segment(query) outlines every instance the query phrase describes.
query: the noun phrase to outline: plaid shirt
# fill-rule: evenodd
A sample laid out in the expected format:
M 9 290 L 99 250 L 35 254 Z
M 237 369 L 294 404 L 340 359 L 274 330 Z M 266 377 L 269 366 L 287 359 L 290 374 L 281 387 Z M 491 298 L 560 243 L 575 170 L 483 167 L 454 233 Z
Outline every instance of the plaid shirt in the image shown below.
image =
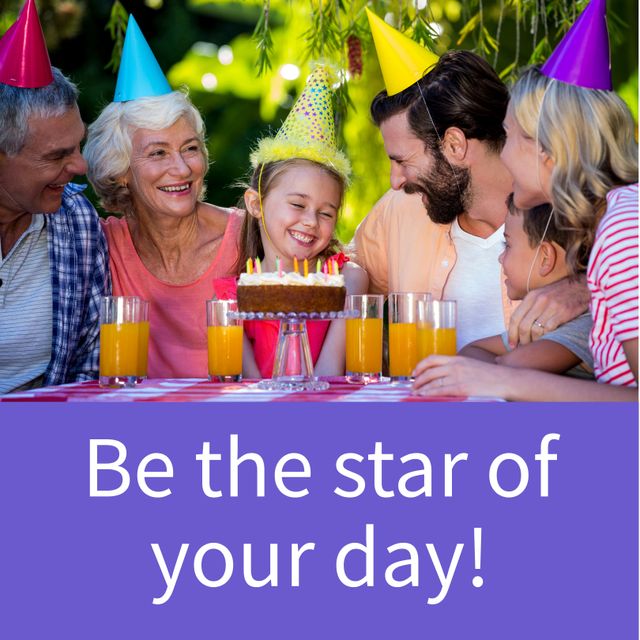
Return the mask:
M 95 209 L 82 193 L 86 186 L 69 183 L 65 188 L 60 209 L 46 217 L 53 304 L 52 349 L 50 361 L 44 375 L 45 386 L 97 378 L 99 361 L 99 309 L 101 296 L 110 294 L 111 289 L 106 241 Z

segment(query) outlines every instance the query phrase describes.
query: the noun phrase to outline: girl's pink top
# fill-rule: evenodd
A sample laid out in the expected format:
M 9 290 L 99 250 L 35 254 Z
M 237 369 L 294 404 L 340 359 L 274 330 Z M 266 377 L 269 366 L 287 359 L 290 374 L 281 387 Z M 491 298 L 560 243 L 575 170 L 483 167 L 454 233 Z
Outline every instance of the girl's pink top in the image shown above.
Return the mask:
M 258 320 L 254 321 L 243 321 L 244 331 L 252 346 L 255 360 L 262 378 L 271 378 L 272 374 L 280 322 L 269 320 Z M 316 320 L 307 322 L 307 331 L 313 363 L 315 365 L 321 352 L 331 321 Z M 218 279 L 214 285 L 218 299 L 237 299 L 237 283 L 235 278 Z M 338 268 L 342 268 L 343 264 L 350 260 L 343 253 L 339 253 L 329 259 L 338 262 Z
M 244 321 L 244 331 L 252 345 L 255 359 L 262 378 L 271 378 L 272 374 L 280 322 L 267 320 L 259 321 Z M 331 321 L 315 320 L 306 322 L 307 330 L 312 359 L 315 366 L 321 351 Z
M 212 263 L 203 275 L 193 282 L 181 285 L 167 283 L 155 277 L 143 264 L 135 248 L 125 218 L 110 217 L 102 224 L 108 242 L 113 290 L 113 295 L 136 295 L 148 301 L 150 325 L 148 370 L 149 378 L 179 378 L 183 377 L 206 378 L 208 374 L 207 333 L 205 301 L 214 298 L 213 280 L 233 274 L 238 254 L 238 240 L 244 213 L 237 209 L 230 209 L 224 236 Z

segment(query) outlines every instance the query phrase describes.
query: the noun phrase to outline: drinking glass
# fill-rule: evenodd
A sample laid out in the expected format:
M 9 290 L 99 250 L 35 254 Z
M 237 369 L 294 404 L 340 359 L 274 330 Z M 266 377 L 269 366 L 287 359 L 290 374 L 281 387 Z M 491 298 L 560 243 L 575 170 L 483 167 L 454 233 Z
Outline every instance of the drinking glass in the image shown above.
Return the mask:
M 208 343 L 208 366 L 209 380 L 213 382 L 236 382 L 242 379 L 242 359 L 243 329 L 242 320 L 229 318 L 229 313 L 237 311 L 237 300 L 232 300 L 206 300 Z
M 347 382 L 365 384 L 379 382 L 382 369 L 382 355 L 384 300 L 383 295 L 349 295 L 347 299 L 347 311 L 359 311 L 359 318 L 347 318 L 346 323 L 346 378 Z
M 124 387 L 131 387 L 145 379 L 147 374 L 149 329 L 148 302 L 136 296 L 106 296 L 101 298 L 100 311 L 100 343 L 99 382 L 100 386 L 113 388 Z
M 453 355 L 457 354 L 456 343 L 456 325 L 457 309 L 456 301 L 450 300 L 439 300 L 426 303 L 418 302 L 417 311 L 418 359 L 421 360 L 432 354 Z
M 431 299 L 430 293 L 412 292 L 404 293 L 390 293 L 389 298 L 389 372 L 392 382 L 411 382 L 411 375 L 418 361 L 417 332 L 417 303 L 428 304 Z

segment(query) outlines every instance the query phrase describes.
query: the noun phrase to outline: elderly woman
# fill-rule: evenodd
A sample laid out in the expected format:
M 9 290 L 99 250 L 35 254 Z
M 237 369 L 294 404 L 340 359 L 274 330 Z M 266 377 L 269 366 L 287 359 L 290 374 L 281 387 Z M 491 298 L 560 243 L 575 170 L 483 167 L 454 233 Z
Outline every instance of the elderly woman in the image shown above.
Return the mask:
M 176 91 L 162 95 L 109 104 L 89 128 L 84 154 L 89 166 L 88 176 L 106 211 L 122 213 L 124 217 L 110 217 L 103 224 L 108 243 L 114 295 L 136 295 L 150 302 L 149 377 L 207 377 L 207 351 L 205 301 L 213 297 L 213 280 L 233 275 L 237 254 L 237 239 L 243 218 L 238 210 L 221 208 L 204 202 L 204 179 L 208 166 L 208 155 L 204 140 L 204 125 L 200 114 L 183 93 Z

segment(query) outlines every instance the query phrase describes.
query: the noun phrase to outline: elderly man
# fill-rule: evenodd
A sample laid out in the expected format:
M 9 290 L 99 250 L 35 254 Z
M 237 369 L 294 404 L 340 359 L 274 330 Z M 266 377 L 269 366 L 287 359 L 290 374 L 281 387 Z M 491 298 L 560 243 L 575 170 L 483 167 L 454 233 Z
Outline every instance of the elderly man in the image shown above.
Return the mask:
M 99 343 L 99 301 L 109 290 L 107 248 L 96 211 L 81 193 L 84 187 L 69 183 L 75 176 L 85 173 L 86 167 L 79 148 L 86 131 L 76 103 L 77 89 L 59 70 L 50 67 L 37 69 L 21 74 L 20 65 L 15 64 L 16 53 L 9 50 L 13 42 L 9 37 L 19 31 L 33 33 L 24 22 L 38 18 L 29 0 L 17 22 L 0 44 L 0 243 L 0 392 L 95 378 L 98 371 Z M 43 41 L 27 45 L 25 61 L 42 60 Z
M 489 64 L 470 51 L 451 51 L 443 55 L 425 75 L 409 76 L 398 86 L 399 71 L 406 59 L 383 60 L 391 49 L 378 46 L 380 32 L 394 39 L 394 48 L 417 45 L 370 15 L 378 54 L 389 91 L 381 91 L 372 102 L 371 115 L 380 129 L 391 164 L 391 191 L 382 198 L 358 227 L 354 240 L 355 259 L 369 272 L 372 291 L 386 293 L 393 291 L 430 291 L 435 297 L 458 300 L 458 348 L 478 338 L 502 333 L 511 320 L 510 339 L 527 341 L 537 331 L 548 331 L 585 310 L 588 304 L 586 285 L 564 282 L 551 291 L 538 290 L 536 299 L 527 300 L 515 311 L 508 299 L 498 258 L 504 247 L 503 227 L 507 212 L 506 203 L 513 180 L 499 157 L 505 137 L 502 125 L 508 102 L 508 91 Z

